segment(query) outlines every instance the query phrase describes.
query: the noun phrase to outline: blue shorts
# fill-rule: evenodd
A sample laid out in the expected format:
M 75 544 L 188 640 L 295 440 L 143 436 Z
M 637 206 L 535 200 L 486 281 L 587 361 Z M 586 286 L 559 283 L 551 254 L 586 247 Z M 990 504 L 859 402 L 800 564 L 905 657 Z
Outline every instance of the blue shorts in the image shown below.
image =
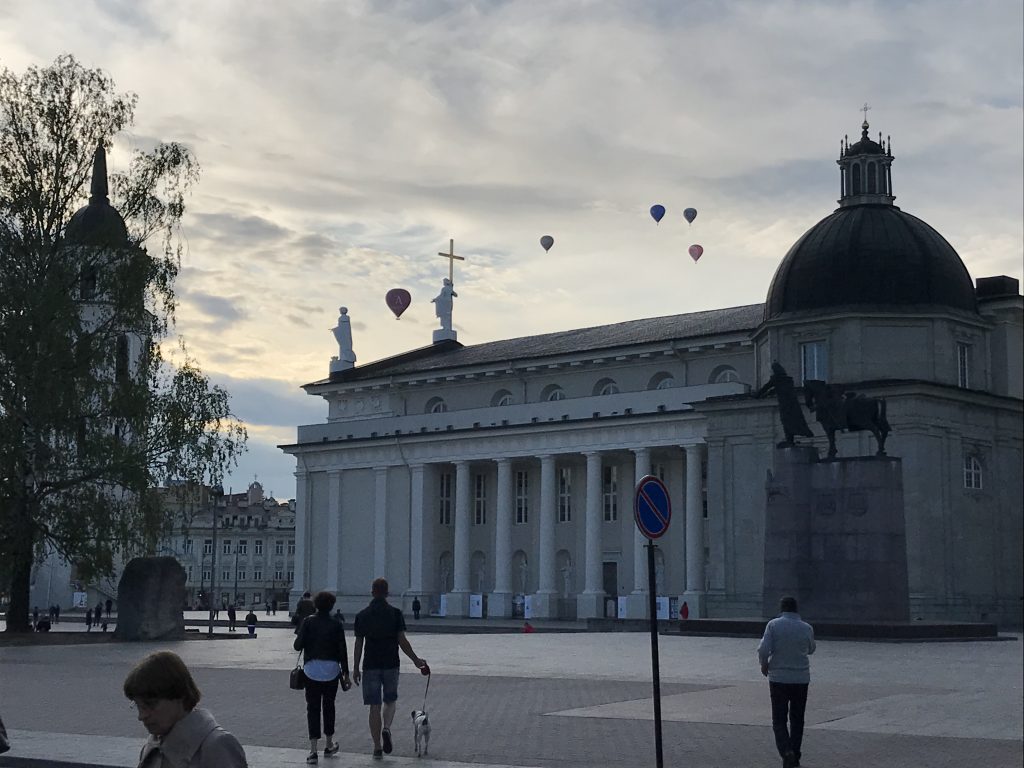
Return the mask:
M 399 667 L 390 669 L 363 669 L 361 686 L 364 705 L 380 705 L 383 697 L 383 703 L 396 702 L 398 694 Z

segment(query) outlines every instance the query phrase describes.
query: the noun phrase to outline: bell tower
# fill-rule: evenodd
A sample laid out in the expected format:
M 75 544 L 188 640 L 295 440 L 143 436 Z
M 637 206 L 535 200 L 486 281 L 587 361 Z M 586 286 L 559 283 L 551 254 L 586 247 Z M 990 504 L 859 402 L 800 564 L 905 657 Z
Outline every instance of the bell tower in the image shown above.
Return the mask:
M 880 132 L 877 143 L 868 136 L 869 124 L 866 118 L 866 113 L 869 107 L 864 105 L 865 118 L 862 124 L 862 134 L 860 140 L 851 146 L 846 136 L 841 142 L 840 158 L 836 161 L 840 168 L 841 178 L 841 196 L 838 201 L 840 208 L 866 204 L 878 204 L 892 206 L 895 198 L 892 192 L 891 166 L 893 159 L 891 152 L 891 141 L 887 138 L 884 143 Z

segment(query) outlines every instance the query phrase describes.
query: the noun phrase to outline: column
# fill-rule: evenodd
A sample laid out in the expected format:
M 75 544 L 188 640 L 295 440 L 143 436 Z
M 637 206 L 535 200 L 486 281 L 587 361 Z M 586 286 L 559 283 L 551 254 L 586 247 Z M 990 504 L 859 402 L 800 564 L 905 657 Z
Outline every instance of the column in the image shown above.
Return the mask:
M 410 611 L 412 597 L 423 594 L 425 578 L 425 545 L 424 530 L 428 516 L 426 505 L 426 469 L 424 464 L 415 464 L 410 467 L 410 561 L 409 606 L 403 606 Z
M 448 596 L 447 614 L 451 616 L 468 617 L 470 585 L 470 548 L 471 482 L 470 463 L 466 461 L 456 461 L 455 493 L 454 576 L 452 593 Z
M 701 482 L 702 478 L 702 462 L 703 444 L 685 445 L 686 461 L 686 589 L 680 602 L 680 608 L 683 600 L 687 603 L 690 618 L 700 618 L 706 615 L 705 608 L 705 577 L 703 543 L 703 506 Z
M 329 470 L 327 473 L 328 489 L 327 520 L 326 581 L 324 590 L 337 594 L 339 587 L 339 564 L 342 476 L 341 470 Z
M 647 552 L 644 546 L 648 541 L 633 524 L 633 590 L 626 598 L 626 619 L 649 619 L 649 610 Z M 633 450 L 635 456 L 633 488 L 639 483 L 640 479 L 651 472 L 650 452 L 648 448 L 638 448 Z
M 293 564 L 294 577 L 289 602 L 292 609 L 297 605 L 298 600 L 307 588 L 306 564 L 307 550 L 306 543 L 309 524 L 309 476 L 305 470 L 295 471 L 296 483 L 295 516 L 295 552 Z M 216 583 L 216 574 L 211 571 L 212 583 Z M 218 600 L 217 595 L 212 595 L 213 600 Z M 219 509 L 214 511 L 219 514 Z
M 556 464 L 554 455 L 541 455 L 540 459 L 541 471 L 539 508 L 538 550 L 538 590 L 531 600 L 531 613 L 534 618 L 557 618 L 556 561 L 555 532 L 557 497 Z
M 374 517 L 374 571 L 375 577 L 387 577 L 387 489 L 388 467 L 376 467 L 375 472 Z
M 577 596 L 577 618 L 595 618 L 604 616 L 604 600 L 605 596 L 602 585 L 603 555 L 601 537 L 602 520 L 601 511 L 602 488 L 601 483 L 601 454 L 597 452 L 586 452 L 586 499 L 585 522 L 585 581 L 583 593 Z
M 494 560 L 495 576 L 493 592 L 489 595 L 487 610 L 489 617 L 507 618 L 512 616 L 512 593 L 510 580 L 512 547 L 512 520 L 514 501 L 514 491 L 512 475 L 512 463 L 510 458 L 497 458 L 497 476 Z

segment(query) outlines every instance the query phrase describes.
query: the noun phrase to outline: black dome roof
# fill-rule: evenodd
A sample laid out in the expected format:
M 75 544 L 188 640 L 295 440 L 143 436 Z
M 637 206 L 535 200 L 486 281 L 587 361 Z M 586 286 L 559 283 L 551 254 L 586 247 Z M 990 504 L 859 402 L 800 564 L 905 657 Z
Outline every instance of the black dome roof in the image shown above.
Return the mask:
M 64 238 L 66 244 L 105 247 L 124 247 L 129 244 L 127 228 L 123 219 L 116 209 L 109 204 L 105 151 L 101 143 L 95 153 L 90 198 L 88 204 L 76 212 L 69 221 L 65 229 Z
M 935 230 L 923 221 L 888 204 L 868 204 L 842 207 L 807 231 L 791 248 L 779 266 L 770 286 L 765 307 L 765 320 L 784 313 L 853 305 L 899 306 L 938 305 L 971 312 L 977 311 L 974 289 L 969 273 L 953 247 Z

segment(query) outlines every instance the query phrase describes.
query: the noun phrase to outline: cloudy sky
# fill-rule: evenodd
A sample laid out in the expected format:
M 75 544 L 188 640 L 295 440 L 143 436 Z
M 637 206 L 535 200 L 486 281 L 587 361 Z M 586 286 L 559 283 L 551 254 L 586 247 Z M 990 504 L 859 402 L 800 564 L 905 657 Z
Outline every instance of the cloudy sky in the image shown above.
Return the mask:
M 255 476 L 280 499 L 294 496 L 293 463 L 274 446 L 294 441 L 296 425 L 324 420 L 327 406 L 298 387 L 327 375 L 338 305 L 349 306 L 359 364 L 429 344 L 436 323 L 431 302 L 447 272 L 448 238 L 467 260 L 456 265 L 455 327 L 463 344 L 762 301 L 775 268 L 795 239 L 837 206 L 839 139 L 858 136 L 865 101 L 872 134 L 892 135 L 896 204 L 936 227 L 959 252 L 973 276 L 1022 274 L 1022 90 L 1024 24 L 1021 0 L 897 2 L 566 1 L 450 2 L 419 0 L 273 2 L 269 0 L 5 0 L 0 7 L 0 65 L 19 72 L 69 51 L 140 97 L 133 130 L 117 137 L 110 168 L 124 168 L 131 150 L 174 139 L 192 147 L 204 170 L 181 232 L 188 243 L 179 288 L 178 330 L 205 371 L 227 388 L 250 433 L 250 450 L 226 483 L 239 491 Z M 391 287 L 408 288 L 414 303 L 398 322 L 383 303 Z M 658 227 L 647 212 L 655 202 L 669 211 Z M 697 265 L 686 254 L 694 242 L 706 249 Z M 681 216 L 688 205 L 700 210 L 692 227 Z M 547 233 L 556 239 L 549 254 L 537 242 Z

